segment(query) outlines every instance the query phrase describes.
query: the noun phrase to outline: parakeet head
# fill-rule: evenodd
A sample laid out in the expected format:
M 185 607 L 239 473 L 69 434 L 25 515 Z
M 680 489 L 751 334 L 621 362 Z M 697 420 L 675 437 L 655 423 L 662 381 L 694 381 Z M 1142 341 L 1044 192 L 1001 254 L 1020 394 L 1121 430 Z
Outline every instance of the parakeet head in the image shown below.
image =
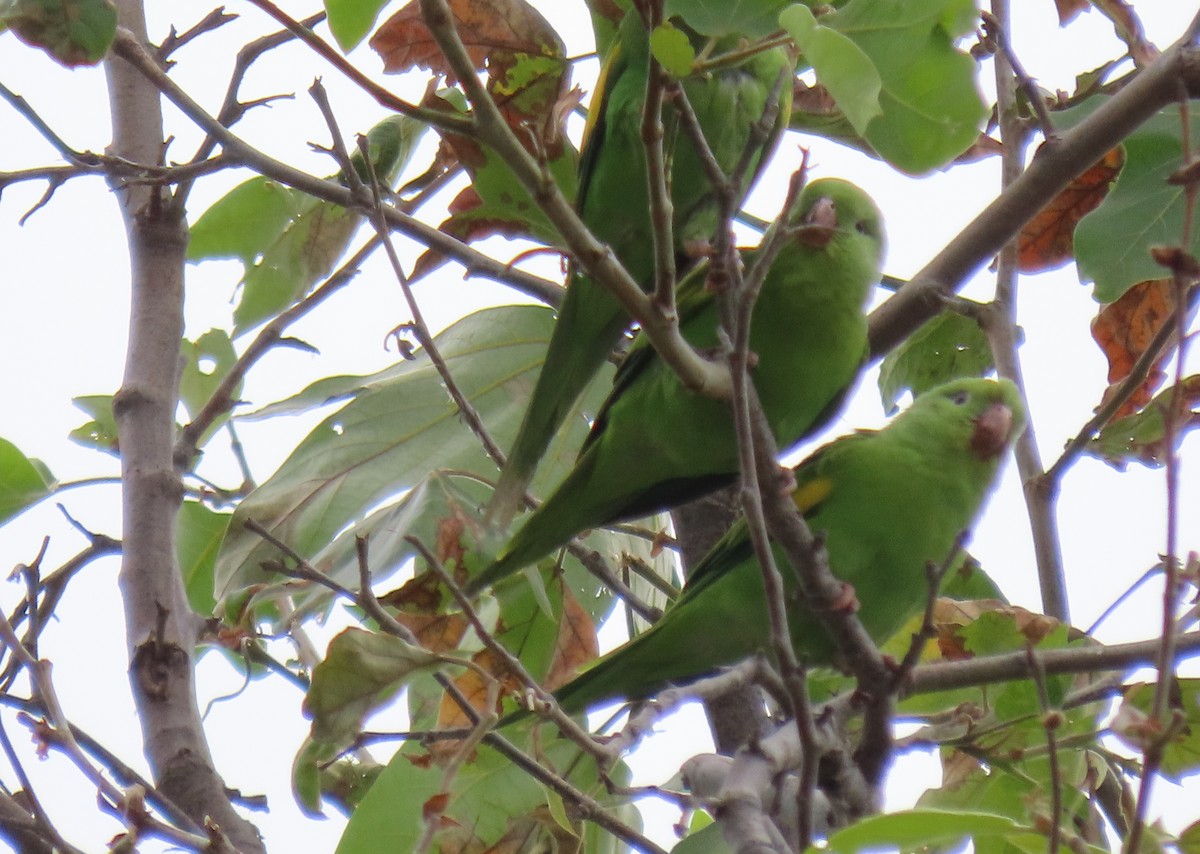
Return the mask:
M 798 227 L 796 239 L 812 247 L 828 251 L 860 253 L 877 270 L 882 263 L 885 246 L 885 238 L 881 212 L 870 197 L 862 189 L 847 181 L 835 178 L 822 178 L 806 185 L 790 217 L 790 222 Z
M 1025 410 L 1017 387 L 1009 380 L 992 380 L 977 378 L 965 378 L 946 383 L 919 396 L 900 418 L 919 422 L 926 436 L 943 434 L 950 440 L 966 436 L 966 449 L 980 461 L 993 461 L 1004 453 L 1024 428 L 1026 420 Z

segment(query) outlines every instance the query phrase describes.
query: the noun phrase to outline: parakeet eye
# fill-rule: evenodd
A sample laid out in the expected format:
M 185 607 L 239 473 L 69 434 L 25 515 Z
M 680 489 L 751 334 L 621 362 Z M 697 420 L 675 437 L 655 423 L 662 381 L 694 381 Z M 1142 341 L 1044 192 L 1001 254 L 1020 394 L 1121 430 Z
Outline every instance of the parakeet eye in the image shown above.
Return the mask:
M 965 391 L 959 391 L 949 395 L 949 399 L 956 405 L 964 405 L 969 401 L 970 397 L 969 392 Z
M 855 223 L 855 228 L 859 233 L 864 235 L 869 234 L 870 230 L 866 220 L 860 220 Z

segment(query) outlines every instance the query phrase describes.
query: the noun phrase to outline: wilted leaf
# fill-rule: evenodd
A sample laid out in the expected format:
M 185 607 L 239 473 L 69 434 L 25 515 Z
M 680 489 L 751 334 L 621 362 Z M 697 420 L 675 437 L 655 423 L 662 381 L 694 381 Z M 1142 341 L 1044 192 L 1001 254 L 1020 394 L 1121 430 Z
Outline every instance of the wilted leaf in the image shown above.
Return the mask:
M 1073 260 L 1074 232 L 1079 220 L 1102 203 L 1124 162 L 1124 151 L 1120 147 L 1111 150 L 1097 163 L 1077 177 L 1031 220 L 1022 229 L 1019 235 L 1019 267 L 1023 272 L 1032 273 L 1052 269 Z
M 115 6 L 107 0 L 12 0 L 0 8 L 0 29 L 9 28 L 22 41 L 31 46 L 44 49 L 47 54 L 63 65 L 70 67 L 96 64 L 104 58 L 115 35 L 117 16 Z
M 595 659 L 599 654 L 599 649 L 595 625 L 590 615 L 580 604 L 569 589 L 564 589 L 558 636 L 549 670 L 543 681 L 543 687 L 552 692 L 573 679 L 582 665 Z
M 1130 373 L 1138 360 L 1146 351 L 1172 312 L 1174 304 L 1174 282 L 1170 279 L 1158 279 L 1140 283 L 1127 291 L 1116 301 L 1103 307 L 1091 325 L 1092 336 L 1106 356 L 1109 363 L 1108 377 L 1109 386 L 1105 394 L 1105 400 Z M 1119 418 L 1138 412 L 1148 403 L 1154 390 L 1161 384 L 1165 377 L 1162 366 L 1170 357 L 1172 348 L 1168 347 L 1148 374 L 1145 381 L 1113 416 Z
M 14 445 L 6 440 L 0 438 L 0 522 L 7 521 L 52 492 L 56 484 L 55 478 L 41 461 L 27 457 Z
M 1138 462 L 1148 467 L 1159 467 L 1165 463 L 1166 451 L 1166 428 L 1164 415 L 1169 412 L 1175 395 L 1175 388 L 1171 387 L 1160 393 L 1138 413 L 1110 421 L 1086 447 L 1086 452 L 1103 460 L 1119 470 L 1123 470 L 1130 461 Z M 1185 379 L 1180 390 L 1177 413 L 1175 443 L 1176 449 L 1187 434 L 1200 425 L 1200 375 L 1194 375 Z
M 331 641 L 325 657 L 313 670 L 312 681 L 304 702 L 304 712 L 312 721 L 312 738 L 321 744 L 348 745 L 356 738 L 367 715 L 385 703 L 401 688 L 404 681 L 414 673 L 437 665 L 442 661 L 441 657 L 389 635 L 351 628 L 343 631 Z
M 1090 6 L 1089 0 L 1055 0 L 1060 26 L 1064 26 L 1074 19 L 1080 12 L 1088 10 Z

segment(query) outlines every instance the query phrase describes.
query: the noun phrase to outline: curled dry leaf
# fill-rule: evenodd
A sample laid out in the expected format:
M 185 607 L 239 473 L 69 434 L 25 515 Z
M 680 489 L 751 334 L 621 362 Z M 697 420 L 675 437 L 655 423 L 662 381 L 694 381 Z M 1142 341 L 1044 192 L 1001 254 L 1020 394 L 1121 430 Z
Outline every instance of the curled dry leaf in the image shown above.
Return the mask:
M 939 598 L 934 605 L 933 622 L 938 634 L 938 644 L 943 660 L 959 660 L 972 658 L 974 654 L 966 650 L 958 633 L 959 629 L 976 621 L 985 613 L 997 614 L 1011 618 L 1015 628 L 1031 644 L 1035 645 L 1061 624 L 1058 620 L 996 599 L 986 599 L 967 601 Z
M 1019 235 L 1019 265 L 1022 272 L 1031 273 L 1053 269 L 1073 259 L 1073 239 L 1075 228 L 1081 219 L 1103 201 L 1124 162 L 1124 151 L 1118 148 L 1109 151 L 1103 158 L 1074 180 L 1024 226 Z
M 1174 285 L 1172 279 L 1159 279 L 1142 282 L 1132 287 L 1116 301 L 1103 307 L 1091 325 L 1092 336 L 1109 361 L 1108 381 L 1109 386 L 1105 393 L 1105 401 L 1113 393 L 1117 385 L 1130 375 L 1134 365 L 1145 352 L 1156 335 L 1170 316 L 1174 303 Z M 1145 381 L 1115 413 L 1114 419 L 1131 415 L 1143 409 L 1165 377 L 1163 366 L 1173 348 L 1168 348 L 1149 373 Z

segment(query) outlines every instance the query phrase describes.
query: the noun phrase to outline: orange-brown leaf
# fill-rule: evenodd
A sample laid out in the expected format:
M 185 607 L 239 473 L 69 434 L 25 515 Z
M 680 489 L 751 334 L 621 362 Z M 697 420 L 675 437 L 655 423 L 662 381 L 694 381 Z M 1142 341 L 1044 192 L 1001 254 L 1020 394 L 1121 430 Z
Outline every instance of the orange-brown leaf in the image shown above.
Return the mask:
M 519 691 L 520 683 L 512 674 L 504 660 L 488 649 L 483 649 L 471 657 L 477 667 L 465 670 L 453 680 L 456 686 L 473 709 L 481 713 L 488 711 L 488 690 L 493 682 L 500 681 L 503 690 Z M 439 710 L 437 729 L 452 729 L 471 726 L 471 722 L 466 714 L 449 694 L 443 694 Z
M 469 625 L 465 617 L 460 614 L 425 614 L 401 612 L 395 615 L 395 619 L 411 631 L 422 646 L 433 652 L 442 653 L 457 649 Z
M 1074 180 L 1031 220 L 1022 229 L 1019 236 L 1019 264 L 1021 271 L 1029 273 L 1043 271 L 1060 266 L 1073 258 L 1073 233 L 1078 222 L 1104 200 L 1124 161 L 1124 151 L 1118 148 L 1109 151 L 1103 158 Z
M 551 692 L 574 678 L 580 666 L 596 658 L 599 652 L 595 625 L 590 615 L 580 604 L 569 588 L 564 586 L 560 622 L 554 653 L 548 673 L 543 681 L 543 686 Z
M 1074 19 L 1081 12 L 1087 10 L 1090 6 L 1089 0 L 1055 0 L 1060 26 L 1064 26 Z
M 557 35 L 544 18 L 531 6 L 521 0 L 448 0 L 458 33 L 477 69 L 484 70 L 494 60 L 511 63 L 513 54 L 548 55 L 546 47 L 558 43 Z M 453 73 L 421 17 L 419 4 L 414 0 L 392 15 L 377 31 L 369 43 L 384 61 L 384 71 L 397 73 L 416 68 L 424 68 L 453 80 Z
M 406 582 L 401 587 L 377 597 L 382 604 L 408 613 L 425 614 L 437 614 L 445 597 L 445 592 L 440 583 L 440 579 L 429 571 L 425 571 Z
M 1103 307 L 1091 325 L 1092 336 L 1109 361 L 1107 399 L 1119 383 L 1125 379 L 1170 315 L 1174 301 L 1174 285 L 1172 279 L 1159 279 L 1142 282 L 1131 288 L 1116 301 Z M 1150 400 L 1154 391 L 1166 377 L 1161 367 L 1170 354 L 1168 350 L 1151 370 L 1145 381 L 1118 410 L 1113 418 L 1119 418 L 1140 411 Z

